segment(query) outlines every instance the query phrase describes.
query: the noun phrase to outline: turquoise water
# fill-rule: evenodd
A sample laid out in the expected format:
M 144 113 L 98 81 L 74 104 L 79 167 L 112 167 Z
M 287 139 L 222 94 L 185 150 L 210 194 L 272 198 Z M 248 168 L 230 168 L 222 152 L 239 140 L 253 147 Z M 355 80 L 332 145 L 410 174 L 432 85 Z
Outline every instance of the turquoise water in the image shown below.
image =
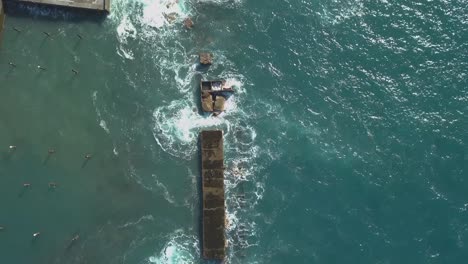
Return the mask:
M 468 7 L 463 0 L 420 2 L 411 1 L 187 0 L 172 5 L 169 0 L 112 1 L 112 14 L 103 19 L 81 12 L 58 10 L 53 8 L 9 5 L 0 57 L 0 147 L 0 227 L 0 263 L 139 263 L 201 263 L 199 239 L 200 210 L 197 135 L 203 129 L 217 128 L 225 131 L 226 194 L 228 219 L 228 263 L 463 263 L 468 256 L 467 132 L 468 100 L 467 77 L 468 51 Z M 226 113 L 217 118 L 200 115 L 196 89 L 199 80 L 221 77 L 235 85 L 237 92 L 228 102 Z M 195 66 L 198 51 L 212 51 L 216 62 L 208 72 L 197 72 Z M 186 16 L 192 16 L 196 26 L 189 31 L 180 26 Z M 172 23 L 164 18 L 172 12 L 176 18 Z M 56 182 L 59 187 L 50 190 L 48 182 Z M 81 237 L 76 243 L 69 243 L 77 233 Z M 88 153 L 94 155 L 87 163 L 83 157 Z M 31 237 L 34 232 L 42 232 L 38 240 Z M 54 148 L 57 152 L 48 157 L 48 148 Z M 16 151 L 9 152 L 9 145 L 17 145 Z M 23 189 L 23 183 L 31 183 L 30 189 Z

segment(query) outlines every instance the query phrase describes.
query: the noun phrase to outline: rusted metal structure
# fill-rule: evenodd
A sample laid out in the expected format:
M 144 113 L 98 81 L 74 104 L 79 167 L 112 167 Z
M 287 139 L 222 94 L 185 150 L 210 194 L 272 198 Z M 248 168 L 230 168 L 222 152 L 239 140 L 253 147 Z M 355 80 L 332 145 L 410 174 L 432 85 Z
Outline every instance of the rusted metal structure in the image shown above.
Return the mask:
M 205 112 L 212 112 L 219 113 L 225 110 L 224 104 L 227 99 L 234 91 L 231 86 L 226 86 L 226 82 L 223 80 L 216 80 L 214 81 L 201 81 L 200 85 L 201 93 L 201 100 L 202 110 Z
M 203 207 L 203 226 L 202 235 L 203 257 L 207 259 L 223 260 L 225 256 L 226 241 L 225 236 L 225 208 L 224 185 L 224 165 L 223 142 L 223 132 L 220 130 L 213 130 L 211 131 L 202 131 L 200 135 L 201 145 L 201 163 L 202 185 Z

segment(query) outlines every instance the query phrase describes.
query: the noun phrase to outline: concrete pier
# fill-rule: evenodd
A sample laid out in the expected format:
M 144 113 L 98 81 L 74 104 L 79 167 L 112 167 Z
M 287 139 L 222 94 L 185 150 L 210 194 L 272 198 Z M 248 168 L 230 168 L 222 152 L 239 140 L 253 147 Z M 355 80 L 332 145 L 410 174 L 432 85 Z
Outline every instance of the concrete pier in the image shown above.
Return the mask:
M 33 3 L 40 4 L 59 6 L 69 7 L 73 8 L 77 8 L 93 10 L 101 11 L 110 12 L 110 0 L 15 0 L 17 2 Z
M 4 26 L 4 21 L 5 17 L 4 13 L 3 4 L 2 0 L 0 0 L 0 47 L 2 42 L 2 37 Z
M 223 132 L 219 130 L 212 131 L 201 131 L 201 162 L 202 182 L 203 204 L 203 228 L 202 235 L 203 257 L 207 259 L 223 260 L 225 256 L 226 241 L 225 238 L 225 208 L 224 185 L 224 165 L 223 142 Z

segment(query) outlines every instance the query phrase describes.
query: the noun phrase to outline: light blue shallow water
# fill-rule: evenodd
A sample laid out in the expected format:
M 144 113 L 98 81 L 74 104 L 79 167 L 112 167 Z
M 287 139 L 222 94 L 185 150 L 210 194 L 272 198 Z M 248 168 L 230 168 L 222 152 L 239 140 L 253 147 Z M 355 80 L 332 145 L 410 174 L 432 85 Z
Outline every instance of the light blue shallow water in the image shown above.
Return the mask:
M 51 8 L 7 5 L 8 13 L 0 56 L 0 145 L 3 153 L 0 162 L 0 241 L 0 263 L 201 263 L 199 239 L 200 210 L 197 135 L 203 129 L 217 128 L 225 131 L 226 192 L 228 219 L 228 263 L 463 263 L 467 257 L 468 221 L 467 167 L 468 95 L 467 83 L 468 65 L 468 6 L 463 0 L 420 2 L 411 1 L 183 0 L 114 0 L 111 15 L 103 19 L 85 12 L 67 11 Z M 198 80 L 220 77 L 235 85 L 237 92 L 228 102 L 226 113 L 217 118 L 199 115 Z M 213 51 L 215 62 L 208 72 L 197 72 L 194 65 L 199 51 Z M 196 27 L 186 31 L 181 23 L 187 15 L 193 18 Z M 47 188 L 50 181 L 59 184 L 55 190 Z M 69 244 L 75 234 L 81 235 L 77 243 Z M 56 153 L 47 158 L 48 148 L 54 148 Z M 34 232 L 41 232 L 40 239 L 31 239 Z M 9 145 L 17 145 L 16 152 L 9 152 Z M 92 153 L 92 159 L 85 163 L 86 153 Z M 32 188 L 24 189 L 22 183 L 30 183 Z

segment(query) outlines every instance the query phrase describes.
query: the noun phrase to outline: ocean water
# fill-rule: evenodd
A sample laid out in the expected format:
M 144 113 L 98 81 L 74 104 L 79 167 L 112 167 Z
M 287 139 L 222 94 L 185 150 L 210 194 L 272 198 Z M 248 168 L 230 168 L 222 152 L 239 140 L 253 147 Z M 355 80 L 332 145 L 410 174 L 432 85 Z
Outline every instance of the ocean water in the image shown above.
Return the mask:
M 104 17 L 79 11 L 24 5 L 7 4 L 7 16 L 0 55 L 0 219 L 0 264 L 97 264 L 204 263 L 200 256 L 200 180 L 197 143 L 199 132 L 204 129 L 221 129 L 225 131 L 226 201 L 229 223 L 226 233 L 228 240 L 227 263 L 465 263 L 468 256 L 468 152 L 468 6 L 465 0 L 403 1 L 327 0 L 113 0 L 111 15 Z M 225 78 L 236 87 L 236 94 L 229 99 L 226 112 L 217 118 L 201 114 L 196 85 L 202 79 Z M 196 58 L 200 50 L 214 53 L 215 63 L 207 72 L 196 71 Z M 182 20 L 190 15 L 196 24 L 192 30 L 183 29 Z M 48 187 L 50 181 L 59 184 L 54 190 Z M 88 152 L 93 156 L 87 163 L 84 157 Z M 77 234 L 81 237 L 73 244 L 70 240 Z M 34 232 L 41 232 L 40 238 L 33 239 Z M 51 147 L 57 153 L 47 155 Z

